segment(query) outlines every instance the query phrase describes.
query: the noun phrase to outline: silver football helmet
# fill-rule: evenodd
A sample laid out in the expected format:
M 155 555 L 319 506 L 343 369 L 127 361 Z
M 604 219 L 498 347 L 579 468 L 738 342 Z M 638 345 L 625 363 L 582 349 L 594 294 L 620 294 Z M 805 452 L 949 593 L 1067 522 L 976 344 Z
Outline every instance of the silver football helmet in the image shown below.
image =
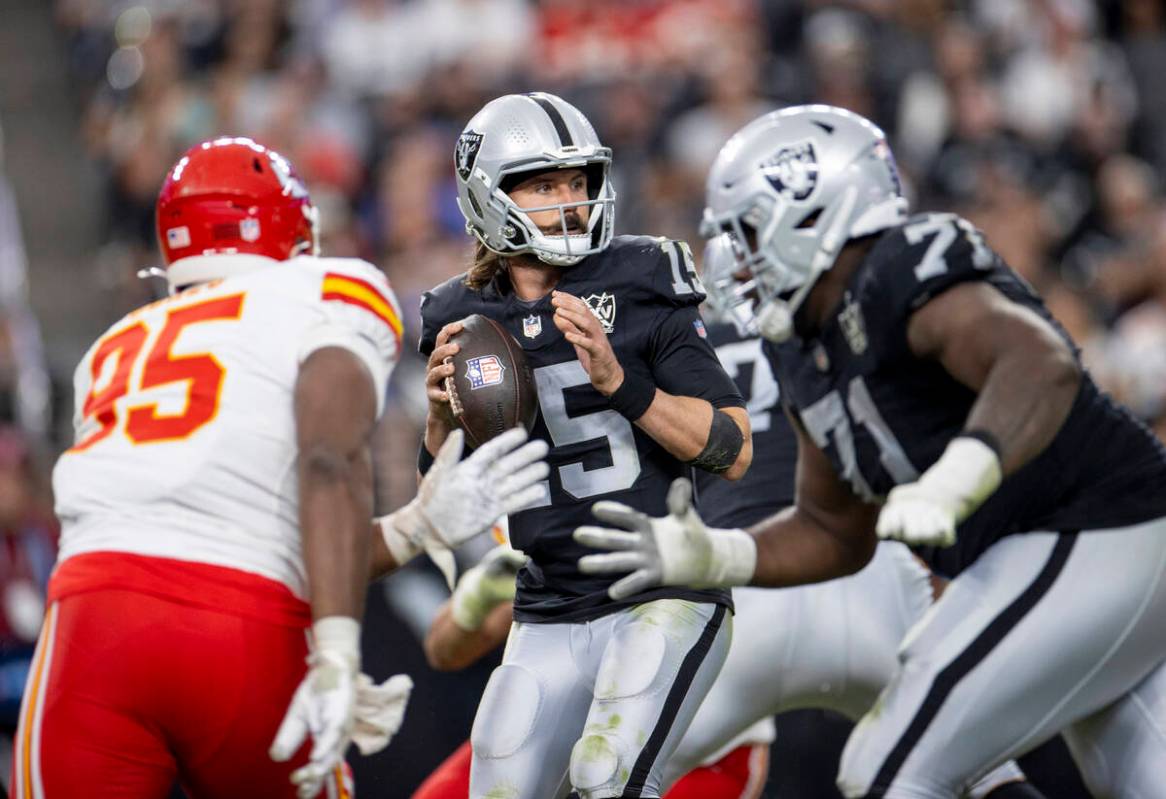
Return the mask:
M 615 193 L 609 178 L 611 150 L 600 143 L 592 125 L 578 109 L 557 96 L 543 93 L 505 95 L 490 102 L 470 120 L 458 140 L 455 152 L 458 205 L 467 222 L 467 229 L 489 250 L 503 256 L 529 252 L 548 264 L 568 266 L 605 249 L 612 239 Z M 559 168 L 581 168 L 587 173 L 589 199 L 585 202 L 521 209 L 505 193 L 524 176 Z M 558 210 L 561 232 L 544 232 L 527 216 L 531 211 Z M 586 231 L 570 234 L 565 211 L 584 206 L 591 207 Z
M 755 294 L 753 290 L 755 283 L 753 279 L 743 282 L 737 280 L 736 274 L 741 268 L 729 234 L 720 234 L 706 241 L 702 258 L 701 279 L 706 292 L 706 302 L 710 317 L 715 321 L 732 323 L 741 337 L 754 337 L 758 335 L 755 313 Z
M 743 288 L 757 296 L 756 325 L 762 337 L 781 342 L 792 334 L 794 315 L 820 275 L 832 267 L 846 241 L 883 230 L 905 220 L 907 211 L 898 171 L 882 131 L 863 117 L 840 108 L 809 104 L 770 113 L 745 126 L 724 145 L 710 170 L 706 190 L 706 205 L 701 231 L 707 239 L 728 233 L 740 266 L 749 268 L 754 284 Z

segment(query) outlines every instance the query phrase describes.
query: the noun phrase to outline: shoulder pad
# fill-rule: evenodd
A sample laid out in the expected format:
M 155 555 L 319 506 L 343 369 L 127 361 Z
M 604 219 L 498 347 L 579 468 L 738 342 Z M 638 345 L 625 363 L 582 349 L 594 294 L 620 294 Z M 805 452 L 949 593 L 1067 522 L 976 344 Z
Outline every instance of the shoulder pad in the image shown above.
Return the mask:
M 981 232 L 965 219 L 950 213 L 915 214 L 902 224 L 889 230 L 878 240 L 861 265 L 854 285 L 868 325 L 877 328 L 894 328 L 930 299 L 956 284 L 973 280 L 990 280 L 998 272 L 1007 270 L 998 256 L 988 246 Z
M 481 293 L 474 290 L 465 285 L 465 273 L 456 275 L 422 294 L 420 302 L 420 311 L 422 330 L 418 348 L 422 354 L 428 356 L 435 346 L 437 334 L 444 325 L 479 311 L 482 301 Z
M 364 260 L 356 258 L 323 257 L 301 256 L 302 259 L 310 264 L 312 268 L 320 272 L 338 274 L 388 285 L 388 281 L 383 271 L 374 265 Z
M 612 270 L 610 274 L 643 301 L 667 304 L 678 307 L 699 305 L 705 298 L 705 292 L 695 269 L 692 253 L 686 242 L 661 237 L 640 236 L 617 236 L 605 252 L 612 260 L 606 268 Z
M 364 260 L 349 258 L 312 258 L 312 268 L 318 281 L 318 299 L 329 307 L 338 303 L 362 309 L 360 313 L 367 313 L 380 320 L 392 331 L 398 353 L 403 332 L 402 313 L 397 299 L 385 274 L 378 268 Z

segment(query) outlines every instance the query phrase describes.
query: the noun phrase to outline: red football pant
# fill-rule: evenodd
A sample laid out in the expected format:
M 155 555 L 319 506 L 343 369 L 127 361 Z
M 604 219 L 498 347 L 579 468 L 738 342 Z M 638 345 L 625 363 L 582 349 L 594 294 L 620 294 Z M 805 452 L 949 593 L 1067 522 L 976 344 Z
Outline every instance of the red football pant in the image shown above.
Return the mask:
M 176 779 L 192 798 L 295 797 L 288 775 L 307 759 L 306 744 L 290 764 L 275 764 L 266 753 L 305 669 L 306 642 L 303 630 L 164 599 L 136 591 L 103 589 L 65 596 L 50 605 L 26 689 L 14 755 L 13 799 L 165 799 Z
M 665 799 L 760 799 L 767 776 L 769 744 L 750 744 L 736 748 L 714 764 L 695 769 L 684 776 L 665 794 Z M 472 751 L 468 740 L 445 760 L 414 793 L 411 799 L 464 799 L 468 796 Z

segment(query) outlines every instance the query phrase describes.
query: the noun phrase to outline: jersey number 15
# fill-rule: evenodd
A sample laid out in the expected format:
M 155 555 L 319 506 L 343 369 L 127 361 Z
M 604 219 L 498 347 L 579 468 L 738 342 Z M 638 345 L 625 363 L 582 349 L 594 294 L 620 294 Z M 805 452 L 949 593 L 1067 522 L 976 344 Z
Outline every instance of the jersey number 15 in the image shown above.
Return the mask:
M 211 353 L 175 355 L 170 351 L 181 332 L 188 326 L 207 322 L 239 319 L 243 305 L 243 293 L 209 300 L 169 311 L 164 325 L 145 358 L 136 389 L 142 391 L 177 382 L 187 382 L 185 410 L 177 414 L 159 414 L 157 403 L 146 402 L 125 408 L 125 435 L 136 444 L 184 439 L 211 421 L 216 416 L 225 370 Z M 144 321 L 133 324 L 98 341 L 90 366 L 91 387 L 81 409 L 85 422 L 95 421 L 99 426 L 68 450 L 74 453 L 86 450 L 112 434 L 119 425 L 117 402 L 129 393 L 132 373 L 151 333 Z M 113 358 L 112 378 L 104 387 L 98 388 L 98 381 Z

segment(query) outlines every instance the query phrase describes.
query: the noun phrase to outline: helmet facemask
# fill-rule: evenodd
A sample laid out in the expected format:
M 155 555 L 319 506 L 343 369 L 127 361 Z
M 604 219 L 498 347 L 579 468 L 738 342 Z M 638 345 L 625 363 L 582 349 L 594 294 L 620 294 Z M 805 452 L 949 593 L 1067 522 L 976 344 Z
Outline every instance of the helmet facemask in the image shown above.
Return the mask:
M 737 295 L 756 297 L 752 326 L 763 337 L 776 342 L 786 341 L 792 334 L 794 317 L 820 276 L 832 267 L 842 247 L 849 238 L 847 229 L 858 193 L 853 187 L 843 190 L 840 200 L 828 209 L 818 208 L 808 212 L 772 195 L 760 194 L 753 195 L 737 206 L 719 215 L 707 214 L 701 228 L 704 236 L 723 234 L 729 236 L 739 269 L 748 269 L 752 279 L 738 286 Z M 808 262 L 783 258 L 783 247 L 789 247 L 793 246 L 810 255 Z
M 742 338 L 751 338 L 759 335 L 755 317 L 756 297 L 754 279 L 739 282 L 737 275 L 743 255 L 734 249 L 733 239 L 727 234 L 722 234 L 708 240 L 706 244 L 702 260 L 701 280 L 706 292 L 706 304 L 711 318 L 716 321 L 731 323 Z
M 833 267 L 846 242 L 871 235 L 904 221 L 907 207 L 898 173 L 882 132 L 868 121 L 846 110 L 823 106 L 800 106 L 768 114 L 745 126 L 722 148 L 709 174 L 706 193 L 707 206 L 701 231 L 706 238 L 726 234 L 732 239 L 739 265 L 752 275 L 750 290 L 756 298 L 756 324 L 760 334 L 771 341 L 785 341 L 794 331 L 794 319 L 822 274 Z
M 527 166 L 500 174 L 499 184 L 492 193 L 493 200 L 505 209 L 505 222 L 501 230 L 505 241 L 502 249 L 482 237 L 472 225 L 467 227 L 487 248 L 501 255 L 531 254 L 547 264 L 558 266 L 569 266 L 605 249 L 612 239 L 615 195 L 608 178 L 610 156 L 601 156 L 579 165 L 566 164 L 548 169 L 531 169 Z M 588 200 L 525 208 L 518 206 L 506 191 L 528 177 L 556 169 L 582 168 L 587 177 Z M 557 211 L 559 232 L 546 232 L 532 220 L 530 213 Z M 589 208 L 585 231 L 577 233 L 570 232 L 567 213 L 582 208 Z

